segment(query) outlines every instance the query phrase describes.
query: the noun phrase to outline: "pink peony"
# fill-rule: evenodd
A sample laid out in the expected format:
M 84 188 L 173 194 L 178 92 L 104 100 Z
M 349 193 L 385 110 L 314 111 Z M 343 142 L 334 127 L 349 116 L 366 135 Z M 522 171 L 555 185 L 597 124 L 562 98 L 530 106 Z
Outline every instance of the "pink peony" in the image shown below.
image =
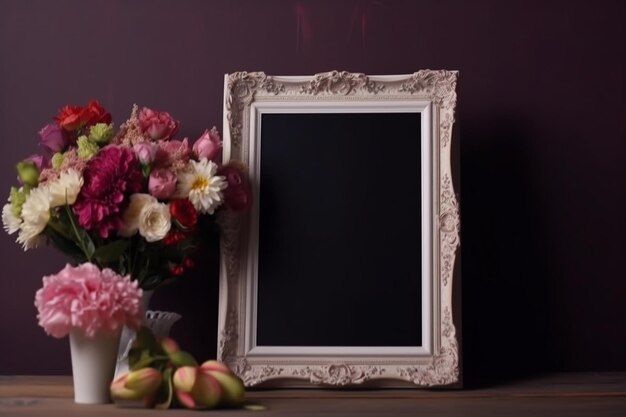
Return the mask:
M 179 126 L 179 122 L 173 119 L 169 113 L 165 112 L 154 111 L 154 110 L 144 107 L 138 115 L 139 123 L 142 133 L 147 134 L 149 138 L 156 141 L 165 140 L 169 140 L 176 132 Z
M 84 184 L 72 209 L 78 217 L 79 224 L 87 230 L 95 230 L 104 238 L 108 237 L 110 232 L 119 230 L 123 224 L 122 214 L 128 203 L 128 196 L 140 191 L 143 177 L 137 160 L 130 149 L 113 145 L 109 145 L 101 150 L 96 156 L 89 160 L 83 174 Z
M 193 144 L 193 151 L 198 160 L 204 158 L 219 163 L 221 158 L 222 142 L 219 133 L 215 127 L 210 130 L 207 129 L 199 139 Z
M 148 188 L 151 195 L 158 199 L 163 200 L 170 199 L 176 190 L 177 178 L 173 172 L 166 169 L 155 169 L 150 174 Z
M 36 292 L 35 305 L 38 310 L 39 325 L 44 328 L 46 333 L 56 338 L 61 338 L 68 334 L 72 328 L 81 329 L 87 336 L 92 337 L 101 332 L 116 332 L 123 324 L 135 329 L 141 325 L 143 315 L 141 299 L 142 291 L 138 286 L 137 281 L 131 282 L 129 276 L 123 277 L 108 269 L 101 270 L 89 262 L 76 267 L 67 264 L 58 274 L 43 277 L 43 287 Z
M 228 184 L 227 188 L 223 190 L 225 204 L 231 211 L 240 212 L 249 210 L 252 204 L 252 196 L 251 187 L 247 177 L 244 173 L 243 168 L 234 164 L 223 165 L 219 170 L 217 174 L 225 177 Z
M 191 151 L 188 144 L 188 140 L 186 137 L 183 141 L 175 140 L 161 142 L 158 144 L 159 148 L 157 151 L 155 161 L 155 165 L 160 168 L 172 168 L 177 171 L 184 168 L 190 159 Z

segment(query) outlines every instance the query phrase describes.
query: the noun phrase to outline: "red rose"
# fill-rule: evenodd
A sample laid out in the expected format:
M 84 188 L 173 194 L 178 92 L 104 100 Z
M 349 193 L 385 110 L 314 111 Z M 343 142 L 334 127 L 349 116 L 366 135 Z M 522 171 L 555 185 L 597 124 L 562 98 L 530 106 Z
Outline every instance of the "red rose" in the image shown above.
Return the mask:
M 110 124 L 112 120 L 111 116 L 97 100 L 90 100 L 87 106 L 84 110 L 84 114 L 82 116 L 83 121 L 86 125 L 91 126 L 100 123 Z
M 177 199 L 171 201 L 169 206 L 171 215 L 177 222 L 180 226 L 186 229 L 193 229 L 197 224 L 198 214 L 195 208 L 191 202 L 187 199 Z
M 76 129 L 82 125 L 83 119 L 84 109 L 79 106 L 67 105 L 60 109 L 58 115 L 54 120 L 64 129 L 68 131 L 72 131 Z

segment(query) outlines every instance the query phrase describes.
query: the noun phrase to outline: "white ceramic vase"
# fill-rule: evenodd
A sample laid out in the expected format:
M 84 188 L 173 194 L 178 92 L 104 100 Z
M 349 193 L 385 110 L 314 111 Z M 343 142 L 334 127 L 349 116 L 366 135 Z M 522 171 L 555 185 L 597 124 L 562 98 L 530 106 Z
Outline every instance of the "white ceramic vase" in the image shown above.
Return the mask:
M 110 402 L 110 385 L 113 379 L 120 337 L 121 329 L 114 334 L 106 333 L 99 334 L 92 338 L 87 336 L 80 329 L 72 329 L 69 335 L 73 376 L 74 396 L 75 402 L 79 404 L 102 404 Z

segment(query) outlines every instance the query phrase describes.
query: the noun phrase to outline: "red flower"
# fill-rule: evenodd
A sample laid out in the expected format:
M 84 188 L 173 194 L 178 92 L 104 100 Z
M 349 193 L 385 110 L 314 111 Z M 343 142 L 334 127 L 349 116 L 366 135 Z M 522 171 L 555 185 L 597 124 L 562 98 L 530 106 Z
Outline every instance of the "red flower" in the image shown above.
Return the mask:
M 60 109 L 58 115 L 54 120 L 63 128 L 68 131 L 72 131 L 76 129 L 82 125 L 83 121 L 82 116 L 85 110 L 79 106 L 67 105 Z
M 169 206 L 171 215 L 178 223 L 182 227 L 186 229 L 193 229 L 197 225 L 198 215 L 197 211 L 191 202 L 187 199 L 177 199 L 171 201 Z
M 223 190 L 225 205 L 231 210 L 235 212 L 241 212 L 249 210 L 252 204 L 252 196 L 251 187 L 242 167 L 232 163 L 223 166 L 218 170 L 218 174 L 225 177 L 228 184 L 227 188 Z
M 54 120 L 63 128 L 68 131 L 73 131 L 85 125 L 90 126 L 100 123 L 111 124 L 112 117 L 97 100 L 90 100 L 85 108 L 79 106 L 67 105 L 60 109 L 58 115 Z
M 91 126 L 100 123 L 110 124 L 112 120 L 111 114 L 107 112 L 101 104 L 96 100 L 90 100 L 86 107 L 82 116 L 82 119 L 87 126 Z

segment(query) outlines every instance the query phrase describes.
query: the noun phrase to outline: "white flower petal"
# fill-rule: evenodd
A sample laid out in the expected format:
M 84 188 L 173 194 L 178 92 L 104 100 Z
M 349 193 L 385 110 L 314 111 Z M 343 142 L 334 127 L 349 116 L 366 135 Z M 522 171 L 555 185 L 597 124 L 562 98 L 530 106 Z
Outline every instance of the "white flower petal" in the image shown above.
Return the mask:
M 140 214 L 138 228 L 140 235 L 144 237 L 149 242 L 159 241 L 165 237 L 171 228 L 171 217 L 168 205 L 156 202 L 147 205 L 143 208 Z
M 152 196 L 153 195 L 142 193 L 137 193 L 130 196 L 130 203 L 123 216 L 123 225 L 121 229 L 118 233 L 120 236 L 129 237 L 137 233 L 139 226 L 140 216 L 143 209 L 148 205 L 157 203 L 157 199 Z
M 14 215 L 12 209 L 11 204 L 7 204 L 3 207 L 2 214 L 2 219 L 5 231 L 9 234 L 13 234 L 19 230 L 22 222 L 21 218 Z
M 51 198 L 51 207 L 58 207 L 67 204 L 71 205 L 74 204 L 83 184 L 83 179 L 79 172 L 74 169 L 69 169 L 69 170 L 62 172 L 57 180 L 48 183 L 48 188 Z
M 177 194 L 179 198 L 188 198 L 192 203 L 198 212 L 203 213 L 213 214 L 216 208 L 220 206 L 223 201 L 223 197 L 222 190 L 228 186 L 225 177 L 215 175 L 217 171 L 217 164 L 204 158 L 199 161 L 191 161 L 189 169 L 179 174 Z
M 41 244 L 43 237 L 39 235 L 45 228 L 50 218 L 50 203 L 51 197 L 47 187 L 39 187 L 30 191 L 22 208 L 22 217 L 23 221 L 20 226 L 20 230 L 17 241 L 23 245 L 25 250 L 37 247 Z

